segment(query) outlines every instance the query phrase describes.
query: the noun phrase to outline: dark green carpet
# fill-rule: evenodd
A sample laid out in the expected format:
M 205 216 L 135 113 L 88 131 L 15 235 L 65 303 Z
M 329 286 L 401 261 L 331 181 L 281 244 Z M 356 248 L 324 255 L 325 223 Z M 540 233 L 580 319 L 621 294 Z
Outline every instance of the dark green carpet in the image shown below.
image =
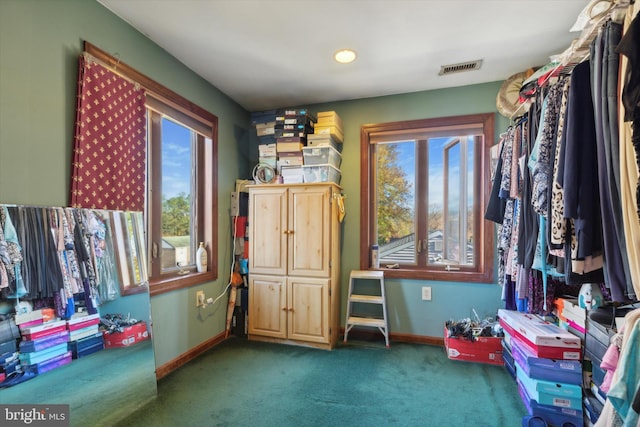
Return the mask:
M 520 426 L 525 409 L 518 395 L 515 383 L 503 367 L 448 360 L 442 347 L 391 342 L 391 348 L 364 343 L 350 343 L 329 351 L 249 341 L 241 338 L 231 338 L 159 381 L 157 399 L 123 421 L 120 426 L 383 426 L 466 426 L 509 427 Z

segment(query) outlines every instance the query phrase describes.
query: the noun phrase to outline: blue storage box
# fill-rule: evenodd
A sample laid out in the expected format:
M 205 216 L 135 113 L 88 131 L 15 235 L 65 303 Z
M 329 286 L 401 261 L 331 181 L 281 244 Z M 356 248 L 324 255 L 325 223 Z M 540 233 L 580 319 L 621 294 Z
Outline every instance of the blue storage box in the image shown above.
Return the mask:
M 530 415 L 542 418 L 550 426 L 575 427 L 581 427 L 584 425 L 583 412 L 581 409 L 566 408 L 540 404 L 530 397 L 520 382 L 518 385 L 518 391 L 527 410 Z
M 541 358 L 537 357 L 528 351 L 526 347 L 520 345 L 518 340 L 511 340 L 513 358 L 520 367 L 529 378 L 561 383 L 578 385 L 582 385 L 582 365 L 581 361 L 571 360 Z
M 524 389 L 527 395 L 538 404 L 580 410 L 582 409 L 582 390 L 581 386 L 534 379 L 528 377 L 516 362 L 516 371 L 517 379 Z

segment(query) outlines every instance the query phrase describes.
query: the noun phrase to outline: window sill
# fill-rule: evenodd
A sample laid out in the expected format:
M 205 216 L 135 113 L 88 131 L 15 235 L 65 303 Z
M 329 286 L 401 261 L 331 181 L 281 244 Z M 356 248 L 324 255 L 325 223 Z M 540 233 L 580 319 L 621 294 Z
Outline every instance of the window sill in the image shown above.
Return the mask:
M 151 297 L 176 290 L 202 284 L 216 280 L 217 276 L 214 272 L 209 271 L 207 272 L 199 273 L 195 272 L 180 276 L 176 276 L 164 277 L 160 279 L 150 280 L 150 293 Z
M 385 278 L 398 279 L 421 280 L 455 282 L 463 282 L 480 283 L 493 284 L 493 277 L 491 273 L 481 273 L 474 271 L 454 271 L 432 270 L 419 270 L 396 268 L 378 268 L 380 269 L 369 268 L 370 271 L 383 271 Z

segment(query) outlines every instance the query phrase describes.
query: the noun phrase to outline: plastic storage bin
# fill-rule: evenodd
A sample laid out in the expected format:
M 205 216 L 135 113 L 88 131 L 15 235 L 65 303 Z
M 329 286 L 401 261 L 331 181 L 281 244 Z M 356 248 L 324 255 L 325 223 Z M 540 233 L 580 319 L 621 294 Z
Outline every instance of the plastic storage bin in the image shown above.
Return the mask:
M 303 147 L 304 165 L 321 165 L 328 164 L 336 168 L 339 168 L 341 164 L 341 154 L 334 148 L 330 146 L 321 146 L 319 147 Z
M 329 164 L 323 164 L 319 165 L 302 165 L 304 178 L 304 183 L 327 182 L 334 182 L 338 184 L 340 183 L 341 174 L 339 169 Z

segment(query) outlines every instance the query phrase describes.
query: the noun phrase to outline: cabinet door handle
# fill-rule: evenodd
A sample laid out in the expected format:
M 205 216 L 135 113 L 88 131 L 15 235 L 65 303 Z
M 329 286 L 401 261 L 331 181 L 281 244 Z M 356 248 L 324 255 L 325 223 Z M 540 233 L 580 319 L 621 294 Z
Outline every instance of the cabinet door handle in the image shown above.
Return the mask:
M 283 307 L 282 310 L 283 311 L 288 311 L 288 308 L 287 307 Z
M 288 311 L 293 312 L 294 310 L 292 307 L 288 309 Z

